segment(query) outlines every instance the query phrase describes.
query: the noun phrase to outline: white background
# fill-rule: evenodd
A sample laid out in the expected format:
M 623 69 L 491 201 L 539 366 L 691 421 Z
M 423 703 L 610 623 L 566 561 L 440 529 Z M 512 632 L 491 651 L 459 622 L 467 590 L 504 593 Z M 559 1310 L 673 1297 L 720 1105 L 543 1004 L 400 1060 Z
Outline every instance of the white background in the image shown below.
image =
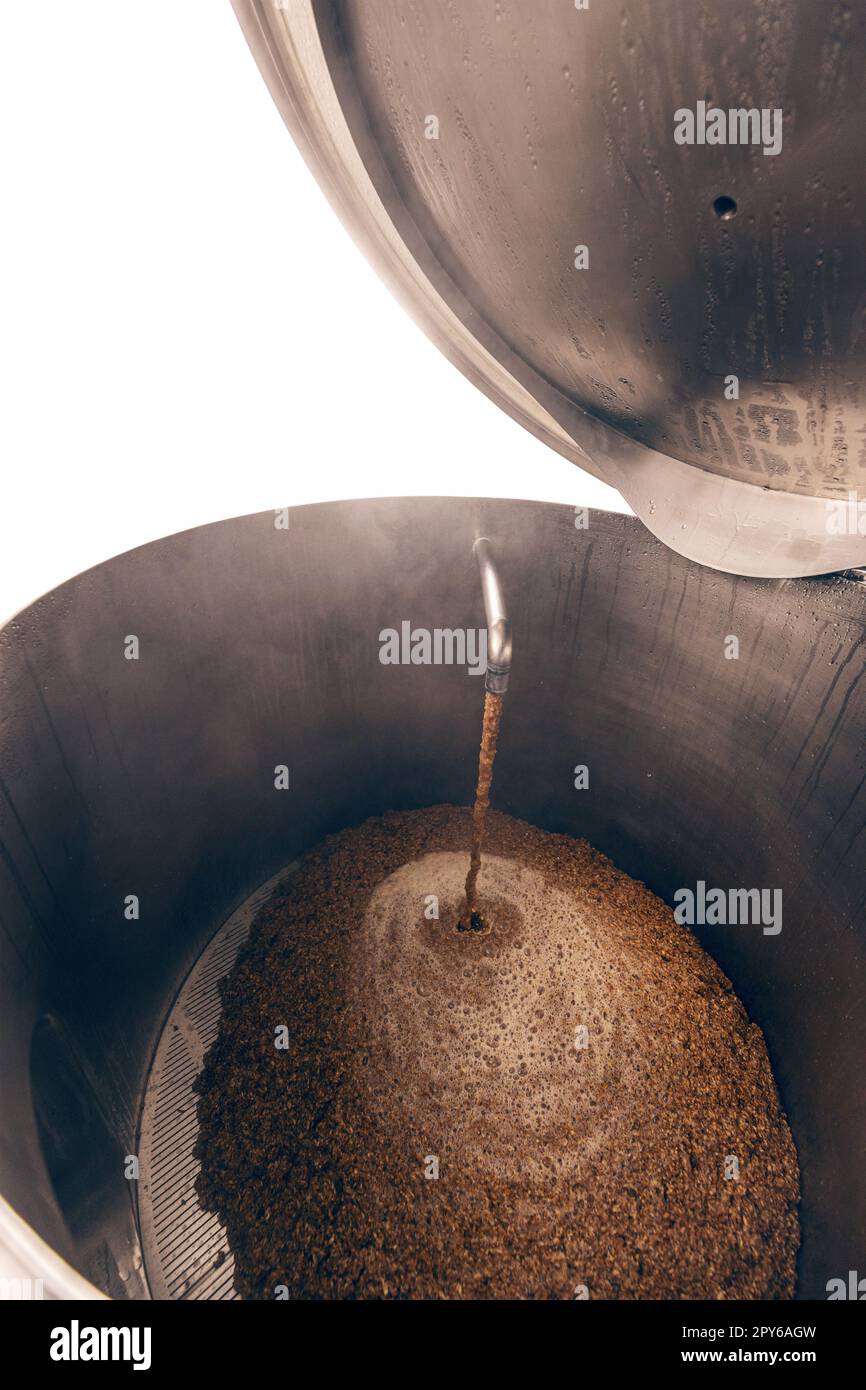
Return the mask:
M 442 357 L 391 298 L 349 238 L 301 160 L 258 73 L 227 0 L 27 0 L 4 0 L 0 13 L 2 387 L 0 434 L 4 480 L 0 536 L 0 621 L 74 573 L 135 545 L 193 525 L 262 509 L 341 497 L 416 494 L 508 496 L 629 510 L 618 494 L 553 453 L 499 411 Z

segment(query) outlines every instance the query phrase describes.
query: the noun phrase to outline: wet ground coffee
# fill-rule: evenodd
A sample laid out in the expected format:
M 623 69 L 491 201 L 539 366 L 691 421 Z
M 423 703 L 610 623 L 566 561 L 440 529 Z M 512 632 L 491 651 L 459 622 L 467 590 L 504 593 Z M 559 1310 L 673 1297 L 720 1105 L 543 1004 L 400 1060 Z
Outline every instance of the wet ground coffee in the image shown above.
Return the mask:
M 223 1021 L 199 1081 L 200 1197 L 224 1221 L 235 1258 L 237 1290 L 247 1298 L 670 1298 L 771 1299 L 793 1295 L 798 1238 L 798 1167 L 764 1042 L 718 967 L 665 904 L 587 845 L 489 812 L 478 892 L 484 932 L 455 930 L 464 890 L 471 811 L 438 807 L 382 817 L 333 837 L 314 850 L 265 905 L 222 991 Z

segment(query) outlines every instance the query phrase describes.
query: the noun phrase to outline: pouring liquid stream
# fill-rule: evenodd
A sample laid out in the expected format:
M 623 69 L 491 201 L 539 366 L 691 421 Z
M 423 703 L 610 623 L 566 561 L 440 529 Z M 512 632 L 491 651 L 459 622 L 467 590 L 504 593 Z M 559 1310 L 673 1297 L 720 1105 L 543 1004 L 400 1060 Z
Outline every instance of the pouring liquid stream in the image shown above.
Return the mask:
M 485 691 L 485 697 L 476 794 L 473 811 L 470 865 L 465 884 L 465 898 L 457 925 L 457 931 L 482 931 L 489 927 L 477 907 L 477 881 L 481 863 L 481 852 L 500 723 L 504 695 Z

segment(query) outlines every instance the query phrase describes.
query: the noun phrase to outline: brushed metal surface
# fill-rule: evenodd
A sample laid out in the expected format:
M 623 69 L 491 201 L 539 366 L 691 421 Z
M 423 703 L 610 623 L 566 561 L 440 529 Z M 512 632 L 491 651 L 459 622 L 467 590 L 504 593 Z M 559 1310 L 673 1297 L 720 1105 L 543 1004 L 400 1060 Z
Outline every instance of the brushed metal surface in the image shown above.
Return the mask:
M 491 804 L 546 829 L 585 837 L 670 903 L 678 886 L 706 882 L 783 889 L 784 928 L 775 938 L 750 928 L 696 929 L 764 1033 L 801 1162 L 803 1189 L 799 1296 L 824 1298 L 826 1281 L 858 1267 L 866 1235 L 866 1102 L 862 1082 L 866 980 L 866 741 L 866 613 L 863 584 L 840 578 L 786 581 L 735 578 L 680 559 L 630 518 L 593 512 L 580 530 L 572 508 L 491 500 L 428 498 L 335 503 L 293 509 L 287 531 L 268 512 L 196 529 L 139 548 L 79 576 L 36 602 L 0 632 L 0 1235 L 40 1270 L 70 1264 L 69 1290 L 89 1284 L 116 1297 L 147 1297 L 133 1186 L 124 1176 L 124 1156 L 137 1152 L 140 1105 L 166 1015 L 204 946 L 253 890 L 329 833 L 386 810 L 472 801 L 483 682 L 454 666 L 382 666 L 378 633 L 408 620 L 420 628 L 480 628 L 485 618 L 472 542 L 479 533 L 490 537 L 508 596 L 516 652 L 499 743 Z M 291 767 L 290 790 L 274 790 L 275 765 Z M 574 765 L 590 767 L 590 790 L 574 790 Z M 140 660 L 123 659 L 127 634 L 140 635 Z M 140 921 L 124 919 L 127 894 L 140 896 Z M 739 660 L 724 658 L 728 635 L 739 636 Z
M 780 576 L 841 571 L 866 559 L 866 532 L 835 534 L 825 502 L 866 491 L 866 427 L 863 242 L 866 196 L 858 171 L 866 148 L 866 95 L 859 75 L 866 48 L 866 10 L 834 0 L 736 0 L 720 9 L 715 0 L 632 0 L 580 10 L 563 0 L 461 0 L 297 0 L 282 10 L 268 0 L 233 0 L 247 39 L 286 121 L 328 195 L 375 265 L 442 349 L 494 400 L 557 450 L 618 488 L 651 531 L 690 559 L 734 573 Z M 680 145 L 674 139 L 676 111 L 702 101 L 722 108 L 782 111 L 782 149 L 774 158 L 755 145 Z M 577 245 L 588 247 L 589 268 L 574 269 Z M 717 215 L 720 198 L 737 204 L 734 218 Z M 724 395 L 729 375 L 739 377 L 738 399 Z M 425 137 L 429 117 L 438 120 L 437 139 Z

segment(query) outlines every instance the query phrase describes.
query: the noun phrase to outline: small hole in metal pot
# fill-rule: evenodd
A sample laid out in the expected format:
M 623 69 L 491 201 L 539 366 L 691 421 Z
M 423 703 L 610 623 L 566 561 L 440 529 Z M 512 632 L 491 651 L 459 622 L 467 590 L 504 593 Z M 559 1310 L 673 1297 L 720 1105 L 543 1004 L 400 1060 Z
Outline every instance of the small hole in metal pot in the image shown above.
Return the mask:
M 713 204 L 713 208 L 716 215 L 720 220 L 732 220 L 736 215 L 738 210 L 736 201 L 732 198 L 726 195 L 721 195 L 714 200 Z

